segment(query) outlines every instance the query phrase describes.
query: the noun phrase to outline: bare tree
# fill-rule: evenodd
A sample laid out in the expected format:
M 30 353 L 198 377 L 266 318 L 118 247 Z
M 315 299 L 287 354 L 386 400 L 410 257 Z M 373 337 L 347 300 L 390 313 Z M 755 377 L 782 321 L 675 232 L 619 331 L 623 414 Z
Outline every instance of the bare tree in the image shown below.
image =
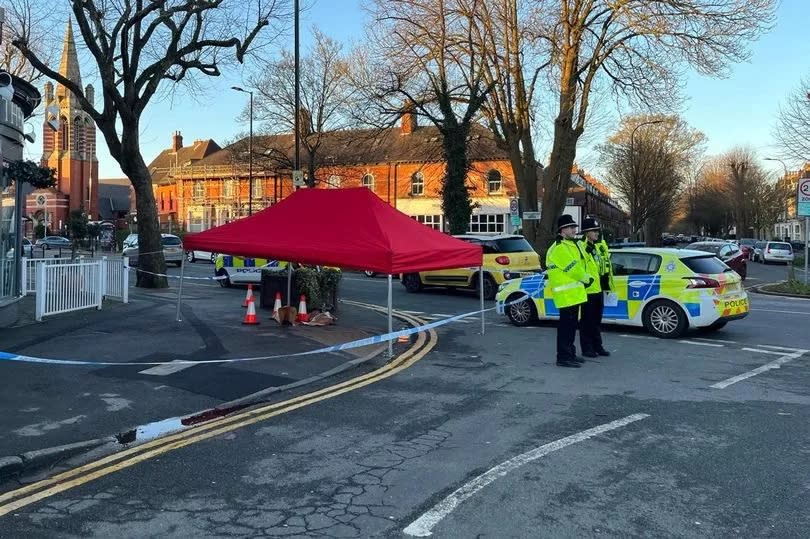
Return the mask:
M 524 211 L 536 211 L 538 204 L 538 173 L 539 164 L 536 159 L 532 130 L 533 106 L 538 78 L 542 71 L 550 65 L 549 52 L 543 48 L 545 42 L 532 35 L 531 29 L 533 18 L 527 2 L 515 0 L 491 0 L 480 4 L 473 14 L 472 27 L 475 33 L 474 48 L 476 55 L 483 59 L 483 72 L 486 83 L 492 87 L 483 111 L 500 147 L 508 153 L 521 205 Z M 523 233 L 532 244 L 536 243 L 536 221 L 523 223 Z
M 166 287 L 165 268 L 156 206 L 149 171 L 140 151 L 140 116 L 163 83 L 173 84 L 192 79 L 194 75 L 220 76 L 221 67 L 231 59 L 224 53 L 232 51 L 236 60 L 242 62 L 251 49 L 260 46 L 259 33 L 279 15 L 277 0 L 252 0 L 245 2 L 231 0 L 72 0 L 70 4 L 73 17 L 79 28 L 81 37 L 97 67 L 102 89 L 102 107 L 90 101 L 82 88 L 50 66 L 38 53 L 34 37 L 26 28 L 15 29 L 14 45 L 37 70 L 64 86 L 75 95 L 83 110 L 91 116 L 104 137 L 110 153 L 130 180 L 135 190 L 137 207 L 140 251 L 139 263 L 144 272 L 138 272 L 137 285 L 143 287 Z
M 545 2 L 539 31 L 554 45 L 554 65 L 558 79 L 555 85 L 559 100 L 554 126 L 554 135 L 550 159 L 543 178 L 543 210 L 540 235 L 543 243 L 553 237 L 556 217 L 562 210 L 567 193 L 578 140 L 585 130 L 593 88 L 601 81 L 615 93 L 647 106 L 666 107 L 677 99 L 677 85 L 687 67 L 709 75 L 721 75 L 727 63 L 746 59 L 749 55 L 745 45 L 771 26 L 774 19 L 774 0 L 572 0 Z
M 492 85 L 486 82 L 482 59 L 474 51 L 474 37 L 470 22 L 484 0 L 373 0 L 372 24 L 369 30 L 374 52 L 366 71 L 356 80 L 372 84 L 379 112 L 391 120 L 406 114 L 414 114 L 424 118 L 437 127 L 441 136 L 447 167 L 442 189 L 442 209 L 448 219 L 451 233 L 457 234 L 467 232 L 473 207 L 466 182 L 469 165 L 467 140 L 472 126 L 478 118 Z
M 46 37 L 52 33 L 54 21 L 49 18 L 50 12 L 45 3 L 32 0 L 5 0 L 3 4 L 6 19 L 0 39 L 0 69 L 4 70 L 29 82 L 34 82 L 43 76 L 11 42 L 20 28 L 27 35 L 31 36 L 31 45 L 46 64 L 50 65 L 53 61 L 56 48 L 48 47 Z
M 321 158 L 319 152 L 326 133 L 345 129 L 351 126 L 350 106 L 354 91 L 350 83 L 348 61 L 342 50 L 342 45 L 313 27 L 314 42 L 309 51 L 300 61 L 300 98 L 301 108 L 299 112 L 301 144 L 308 157 L 307 182 L 311 188 L 318 180 L 316 176 Z M 285 50 L 277 61 L 259 63 L 257 73 L 250 77 L 250 83 L 257 93 L 255 117 L 263 124 L 265 133 L 293 132 L 295 128 L 294 57 L 290 51 Z
M 795 91 L 791 93 L 786 102 L 780 109 L 775 131 L 775 135 L 786 157 L 791 159 L 810 160 L 810 79 L 804 79 Z
M 629 209 L 632 233 L 638 235 L 643 231 L 647 241 L 654 244 L 660 241 L 661 234 L 670 223 L 681 199 L 685 181 L 692 163 L 702 151 L 705 137 L 702 133 L 691 128 L 681 119 L 675 116 L 632 116 L 623 120 L 619 128 L 600 149 L 607 163 L 609 183 Z

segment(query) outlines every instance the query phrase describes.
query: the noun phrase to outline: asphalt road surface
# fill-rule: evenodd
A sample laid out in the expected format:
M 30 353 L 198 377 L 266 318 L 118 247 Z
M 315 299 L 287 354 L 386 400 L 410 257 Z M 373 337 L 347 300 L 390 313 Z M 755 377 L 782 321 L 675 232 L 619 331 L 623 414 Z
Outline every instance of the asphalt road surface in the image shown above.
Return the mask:
M 490 311 L 485 336 L 476 318 L 439 328 L 436 346 L 415 364 L 390 378 L 177 448 L 168 447 L 140 461 L 94 479 L 88 470 L 79 482 L 59 482 L 54 493 L 12 508 L 0 496 L 0 537 L 404 537 L 432 535 L 438 537 L 807 537 L 810 522 L 807 501 L 810 491 L 810 301 L 751 294 L 751 315 L 715 333 L 692 332 L 679 340 L 658 340 L 637 329 L 617 328 L 604 332 L 611 357 L 587 362 L 580 370 L 554 367 L 554 324 L 515 328 Z M 469 293 L 432 291 L 409 295 L 395 282 L 394 307 L 431 320 L 478 310 L 478 298 Z M 343 298 L 385 305 L 387 280 L 347 273 L 342 284 Z M 748 266 L 752 285 L 779 279 L 777 267 Z M 212 266 L 198 264 L 186 274 L 209 274 Z

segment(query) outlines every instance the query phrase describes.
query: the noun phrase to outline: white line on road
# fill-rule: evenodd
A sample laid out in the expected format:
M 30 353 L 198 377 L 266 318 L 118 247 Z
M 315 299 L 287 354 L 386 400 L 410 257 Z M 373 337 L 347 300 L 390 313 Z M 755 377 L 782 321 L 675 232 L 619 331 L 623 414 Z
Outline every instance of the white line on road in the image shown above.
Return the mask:
M 422 537 L 430 536 L 434 527 L 463 502 L 491 483 L 507 474 L 518 467 L 565 447 L 649 417 L 649 414 L 638 413 L 604 424 L 592 428 L 544 445 L 510 459 L 502 463 L 470 481 L 452 493 L 416 520 L 407 526 L 403 531 L 407 535 Z
M 719 382 L 710 386 L 712 388 L 719 389 L 723 389 L 738 382 L 752 377 L 769 370 L 780 368 L 783 364 L 800 357 L 808 351 L 804 350 L 789 354 L 751 371 L 742 374 Z M 751 349 L 750 350 L 755 351 L 755 349 Z
M 755 309 L 751 309 L 752 311 L 763 312 L 777 313 L 786 314 L 793 314 L 797 315 L 810 316 L 810 312 L 804 311 L 794 311 L 778 310 L 762 309 L 759 308 Z
M 726 340 L 716 339 L 702 338 L 696 337 L 693 339 L 700 341 L 708 342 L 712 342 L 728 344 L 737 344 L 737 341 Z
M 621 334 L 618 336 L 627 338 L 646 339 L 657 339 L 656 337 L 640 335 Z
M 698 342 L 687 340 L 679 340 L 678 342 L 686 344 L 694 345 L 698 346 L 719 347 L 724 347 L 724 344 L 715 344 L 704 342 Z
M 780 346 L 763 344 L 759 344 L 758 347 L 761 348 L 765 348 L 778 350 L 782 350 L 792 352 L 807 352 L 807 350 Z
M 152 367 L 139 372 L 139 374 L 144 374 L 158 376 L 166 376 L 183 370 L 192 367 L 193 364 L 177 360 L 175 360 L 165 364 Z
M 742 351 L 749 351 L 761 353 L 775 355 L 782 356 L 786 355 L 784 351 L 764 350 L 756 348 L 742 348 Z

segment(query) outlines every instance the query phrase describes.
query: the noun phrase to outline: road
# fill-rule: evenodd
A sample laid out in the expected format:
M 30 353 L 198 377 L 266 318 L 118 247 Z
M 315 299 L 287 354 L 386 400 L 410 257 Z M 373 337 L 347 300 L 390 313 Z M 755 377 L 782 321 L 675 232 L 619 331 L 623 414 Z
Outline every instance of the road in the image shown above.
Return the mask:
M 691 332 L 682 339 L 667 342 L 627 328 L 606 330 L 605 340 L 612 357 L 587 362 L 581 370 L 554 367 L 554 327 L 548 324 L 516 329 L 490 311 L 485 336 L 475 318 L 439 328 L 436 348 L 398 374 L 346 393 L 251 423 L 238 423 L 207 439 L 157 448 L 155 454 L 94 478 L 89 470 L 71 481 L 57 482 L 54 494 L 12 508 L 0 496 L 0 537 L 408 537 L 432 534 L 437 537 L 806 537 L 810 519 L 806 505 L 810 467 L 810 374 L 808 367 L 810 301 L 751 294 L 751 315 L 713 334 Z M 477 310 L 479 301 L 473 294 L 437 292 L 410 295 L 395 283 L 394 306 L 431 320 Z M 341 287 L 344 298 L 385 305 L 386 281 L 347 273 Z M 751 285 L 774 279 L 779 268 L 750 266 Z M 212 269 L 198 264 L 188 274 L 206 275 Z

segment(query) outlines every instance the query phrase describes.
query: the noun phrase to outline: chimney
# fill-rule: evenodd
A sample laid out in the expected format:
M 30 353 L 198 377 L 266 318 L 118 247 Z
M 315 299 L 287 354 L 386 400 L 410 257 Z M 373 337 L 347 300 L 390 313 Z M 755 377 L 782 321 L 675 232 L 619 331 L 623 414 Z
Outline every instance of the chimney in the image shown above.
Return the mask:
M 417 121 L 417 116 L 414 110 L 415 106 L 414 102 L 410 100 L 406 100 L 403 107 L 401 118 L 401 134 L 408 135 L 414 132 L 418 126 Z
M 94 104 L 94 87 L 90 84 L 88 84 L 85 89 L 85 96 L 87 100 L 90 104 Z
M 176 131 L 173 135 L 172 140 L 172 150 L 176 152 L 183 147 L 183 139 L 180 131 Z

